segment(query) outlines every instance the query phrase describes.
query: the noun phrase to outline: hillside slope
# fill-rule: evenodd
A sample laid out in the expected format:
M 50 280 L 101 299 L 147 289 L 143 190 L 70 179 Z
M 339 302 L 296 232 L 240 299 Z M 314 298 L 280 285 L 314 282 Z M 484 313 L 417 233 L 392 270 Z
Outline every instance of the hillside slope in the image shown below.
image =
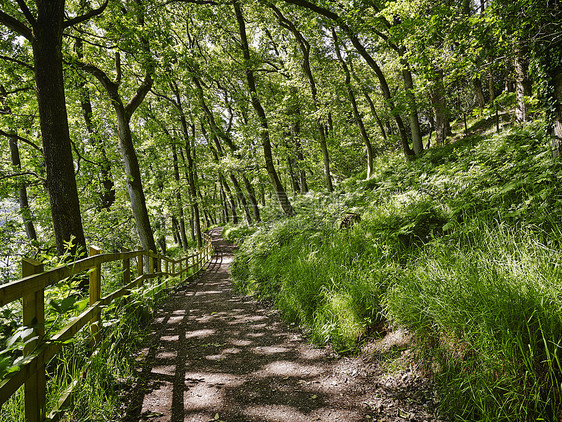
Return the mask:
M 399 328 L 413 333 L 412 349 L 415 362 L 440 385 L 442 413 L 454 420 L 560 420 L 562 405 L 562 351 L 561 241 L 562 237 L 562 163 L 551 158 L 550 142 L 542 124 L 538 123 L 521 128 L 508 128 L 497 134 L 480 133 L 430 150 L 410 164 L 397 155 L 380 157 L 374 176 L 368 181 L 353 179 L 343 182 L 334 194 L 310 193 L 295 199 L 298 216 L 277 219 L 256 229 L 232 228 L 226 232 L 241 244 L 232 270 L 239 290 L 275 304 L 287 320 L 304 326 L 316 344 L 330 343 L 342 353 L 355 351 L 362 340 Z M 338 226 L 346 211 L 361 214 L 361 221 L 345 231 Z

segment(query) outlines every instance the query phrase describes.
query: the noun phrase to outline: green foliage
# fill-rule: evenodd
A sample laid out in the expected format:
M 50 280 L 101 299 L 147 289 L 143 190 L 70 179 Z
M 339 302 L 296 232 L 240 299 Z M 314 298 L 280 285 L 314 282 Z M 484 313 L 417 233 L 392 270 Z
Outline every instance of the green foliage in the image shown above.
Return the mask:
M 467 420 L 555 420 L 562 405 L 559 388 L 561 379 L 560 348 L 562 341 L 562 303 L 559 291 L 561 253 L 556 243 L 542 243 L 537 240 L 537 234 L 529 229 L 517 230 L 493 221 L 479 220 L 469 234 L 463 236 L 454 244 L 438 243 L 426 248 L 406 274 L 389 290 L 385 298 L 385 307 L 391 320 L 406 327 L 416 334 L 420 347 L 426 354 L 428 368 L 432 368 L 441 387 L 442 403 L 448 413 L 457 413 Z
M 412 163 L 404 163 L 400 156 L 381 156 L 374 177 L 368 181 L 350 179 L 339 185 L 340 191 L 330 195 L 309 194 L 296 201 L 297 217 L 281 219 L 259 229 L 243 241 L 232 266 L 237 289 L 274 303 L 288 321 L 306 326 L 312 340 L 320 344 L 331 343 L 338 352 L 352 352 L 364 338 L 389 325 L 403 326 L 413 333 L 416 356 L 439 385 L 442 412 L 456 420 L 555 420 L 560 419 L 562 371 L 560 351 L 562 327 L 562 302 L 559 295 L 562 206 L 559 194 L 561 163 L 551 158 L 545 127 L 541 122 L 523 127 L 511 128 L 485 138 L 477 136 L 427 151 Z M 362 220 L 349 230 L 338 230 L 339 222 L 347 211 L 359 212 Z

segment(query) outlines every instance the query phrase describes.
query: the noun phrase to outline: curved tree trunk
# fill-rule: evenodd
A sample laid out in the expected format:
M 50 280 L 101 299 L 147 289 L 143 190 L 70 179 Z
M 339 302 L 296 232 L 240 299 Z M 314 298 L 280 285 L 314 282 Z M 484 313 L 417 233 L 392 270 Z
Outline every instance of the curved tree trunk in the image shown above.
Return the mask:
M 349 100 L 350 100 L 355 121 L 360 130 L 361 135 L 366 148 L 367 166 L 366 178 L 370 180 L 373 170 L 373 162 L 374 158 L 373 149 L 362 119 L 359 112 L 355 96 L 351 82 L 351 75 L 349 69 L 342 56 L 338 42 L 337 35 L 334 28 L 332 28 L 332 33 L 336 54 L 344 72 L 345 76 L 345 84 Z
M 132 138 L 129 119 L 126 115 L 125 109 L 121 103 L 113 99 L 112 103 L 116 112 L 118 124 L 119 142 L 119 146 L 124 165 L 125 172 L 127 180 L 127 189 L 136 226 L 142 247 L 147 250 L 156 252 L 156 246 L 146 204 L 146 200 L 142 183 L 139 164 Z
M 292 32 L 300 47 L 303 58 L 302 66 L 309 83 L 310 88 L 313 101 L 314 113 L 318 115 L 319 105 L 318 94 L 315 80 L 312 71 L 310 63 L 310 45 L 294 24 L 281 13 L 280 10 L 273 5 L 267 5 L 273 10 L 279 20 L 280 24 Z M 316 119 L 316 126 L 318 133 L 320 147 L 323 159 L 324 178 L 326 189 L 330 192 L 334 191 L 330 168 L 330 161 L 326 138 L 326 130 L 324 124 L 318 116 Z
M 234 6 L 236 17 L 238 23 L 245 68 L 246 77 L 251 97 L 251 102 L 259 120 L 261 129 L 259 134 L 261 139 L 263 149 L 265 165 L 268 174 L 275 194 L 280 205 L 284 213 L 288 216 L 294 215 L 295 213 L 275 168 L 269 135 L 269 130 L 266 115 L 257 94 L 255 79 L 250 62 L 250 56 L 245 25 L 241 7 L 238 1 L 234 1 Z

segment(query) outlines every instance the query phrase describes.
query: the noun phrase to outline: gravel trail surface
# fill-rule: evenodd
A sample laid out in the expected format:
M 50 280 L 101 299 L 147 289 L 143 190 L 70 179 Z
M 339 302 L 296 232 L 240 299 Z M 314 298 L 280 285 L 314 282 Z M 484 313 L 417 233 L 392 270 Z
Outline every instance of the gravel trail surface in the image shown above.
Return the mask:
M 324 421 L 328 422 L 381 421 L 435 421 L 433 395 L 429 384 L 412 369 L 400 371 L 392 375 L 383 375 L 377 359 L 372 357 L 338 358 L 327 348 L 317 348 L 308 343 L 299 330 L 284 323 L 276 312 L 249 298 L 238 295 L 232 290 L 229 269 L 235 247 L 220 237 L 220 230 L 213 230 L 212 237 L 216 254 L 209 266 L 197 280 L 175 291 L 160 310 L 150 328 L 152 335 L 149 343 L 142 352 L 143 361 L 139 365 L 139 380 L 128 397 L 123 412 L 123 421 L 178 422 L 182 421 L 201 422 L 219 421 L 228 422 L 273 422 Z

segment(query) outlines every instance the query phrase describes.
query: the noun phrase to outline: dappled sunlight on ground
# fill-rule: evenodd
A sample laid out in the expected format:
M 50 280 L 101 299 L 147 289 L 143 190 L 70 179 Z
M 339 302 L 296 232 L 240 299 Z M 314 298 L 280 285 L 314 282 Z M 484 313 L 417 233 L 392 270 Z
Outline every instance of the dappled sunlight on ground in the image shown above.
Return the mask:
M 159 312 L 152 325 L 153 337 L 150 347 L 143 351 L 145 358 L 139 370 L 140 381 L 132 395 L 124 420 L 129 421 L 177 422 L 182 421 L 337 421 L 348 422 L 368 420 L 368 409 L 361 398 L 369 389 L 369 383 L 358 386 L 337 366 L 327 350 L 314 348 L 305 341 L 299 333 L 280 322 L 276 313 L 247 298 L 236 296 L 232 291 L 229 279 L 228 264 L 231 260 L 229 245 L 218 241 L 215 246 L 219 253 L 201 279 L 176 292 Z M 353 400 L 348 396 L 353 389 Z

